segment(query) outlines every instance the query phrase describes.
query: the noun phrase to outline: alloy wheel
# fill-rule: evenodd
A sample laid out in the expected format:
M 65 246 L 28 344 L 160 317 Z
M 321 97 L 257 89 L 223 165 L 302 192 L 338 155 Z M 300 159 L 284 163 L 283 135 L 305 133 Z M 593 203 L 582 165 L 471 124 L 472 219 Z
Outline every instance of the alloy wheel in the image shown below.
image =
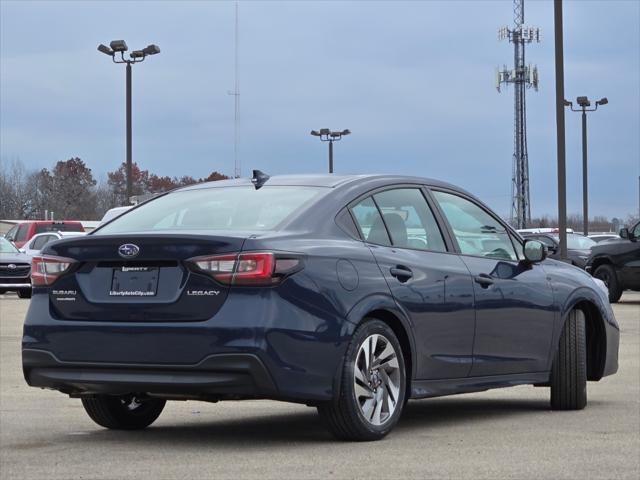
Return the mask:
M 392 417 L 398 405 L 401 381 L 400 376 L 400 367 L 398 361 L 398 354 L 392 344 L 385 336 L 378 334 L 372 334 L 366 338 L 359 348 L 354 368 L 354 388 L 356 400 L 361 413 L 368 422 L 377 426 L 382 425 Z

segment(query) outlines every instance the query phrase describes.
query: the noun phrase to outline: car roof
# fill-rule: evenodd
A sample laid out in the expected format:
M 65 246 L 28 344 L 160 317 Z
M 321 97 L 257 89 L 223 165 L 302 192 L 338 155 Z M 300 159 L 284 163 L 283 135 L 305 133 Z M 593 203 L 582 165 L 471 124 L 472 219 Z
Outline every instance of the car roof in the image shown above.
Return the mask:
M 423 177 L 410 176 L 375 174 L 342 175 L 328 174 L 301 174 L 299 175 L 276 175 L 272 176 L 265 182 L 265 186 L 309 186 L 330 188 L 334 188 L 349 184 L 368 183 L 368 181 L 384 181 L 390 183 L 408 183 L 423 184 L 431 186 L 437 186 L 459 190 L 460 188 L 445 182 Z M 188 186 L 178 190 L 191 190 L 207 188 L 216 188 L 242 186 L 253 185 L 250 178 L 236 178 L 238 179 L 222 180 L 205 182 Z

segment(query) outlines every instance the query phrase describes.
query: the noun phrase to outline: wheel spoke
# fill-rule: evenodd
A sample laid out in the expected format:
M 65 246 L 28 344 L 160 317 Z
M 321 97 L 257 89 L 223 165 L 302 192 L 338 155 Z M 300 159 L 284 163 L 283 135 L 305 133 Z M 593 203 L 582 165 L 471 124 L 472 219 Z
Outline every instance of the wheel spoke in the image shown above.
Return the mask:
M 372 421 L 375 425 L 379 425 L 382 423 L 381 420 L 381 412 L 383 404 L 382 397 L 382 390 L 378 390 L 380 391 L 376 394 L 376 402 L 374 411 L 371 419 Z
M 377 356 L 375 361 L 373 365 L 373 368 L 377 367 L 386 368 L 386 367 L 397 368 L 399 367 L 396 354 L 393 348 L 390 343 L 387 343 L 383 351 Z
M 367 373 L 371 367 L 370 358 L 370 343 L 367 339 L 362 345 L 361 349 L 362 355 L 364 358 L 364 366 Z
M 389 392 L 392 397 L 394 404 L 394 408 L 399 396 L 399 387 L 395 385 L 395 384 L 389 375 L 385 371 L 381 371 L 381 376 L 384 384 L 386 388 L 384 389 Z
M 378 335 L 372 335 L 370 338 L 371 345 L 370 346 L 369 357 L 370 355 L 369 364 L 369 368 L 374 368 L 375 355 L 376 347 L 377 347 Z
M 361 407 L 363 413 L 365 417 L 366 418 L 370 421 L 371 421 L 373 414 L 375 410 L 376 403 L 376 399 L 375 398 L 371 398 L 367 400 L 366 400 L 362 406 Z
M 356 398 L 360 399 L 362 397 L 369 398 L 373 398 L 373 394 L 372 390 L 367 386 L 369 385 L 364 386 L 359 384 L 360 383 L 356 383 L 355 386 L 355 390 Z

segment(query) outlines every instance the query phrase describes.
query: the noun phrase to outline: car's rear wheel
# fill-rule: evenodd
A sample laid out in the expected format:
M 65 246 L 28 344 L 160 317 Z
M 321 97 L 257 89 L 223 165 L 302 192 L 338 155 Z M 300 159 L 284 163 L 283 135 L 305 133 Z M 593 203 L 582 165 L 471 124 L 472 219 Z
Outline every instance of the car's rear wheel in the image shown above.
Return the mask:
M 587 405 L 587 384 L 585 315 L 580 309 L 571 311 L 565 323 L 560 339 L 559 347 L 553 363 L 550 381 L 551 389 L 551 408 L 555 410 L 581 410 Z
M 121 396 L 97 395 L 92 397 L 82 398 L 82 404 L 90 418 L 99 425 L 109 429 L 130 430 L 142 429 L 152 424 L 158 417 L 164 408 L 166 401 L 160 399 L 139 397 L 133 394 L 129 395 Z
M 31 289 L 23 289 L 16 292 L 18 293 L 18 297 L 22 299 L 30 299 L 32 295 L 32 293 Z
M 606 264 L 602 264 L 594 271 L 594 277 L 603 281 L 607 287 L 609 292 L 609 301 L 612 303 L 616 303 L 620 298 L 623 292 L 622 286 L 617 277 L 615 270 L 612 265 Z
M 406 387 L 406 375 L 405 364 L 400 344 L 392 329 L 382 321 L 375 319 L 367 319 L 356 331 L 347 350 L 344 363 L 339 397 L 328 403 L 318 406 L 318 411 L 329 430 L 338 438 L 346 440 L 368 441 L 381 439 L 391 431 L 398 421 L 405 403 Z

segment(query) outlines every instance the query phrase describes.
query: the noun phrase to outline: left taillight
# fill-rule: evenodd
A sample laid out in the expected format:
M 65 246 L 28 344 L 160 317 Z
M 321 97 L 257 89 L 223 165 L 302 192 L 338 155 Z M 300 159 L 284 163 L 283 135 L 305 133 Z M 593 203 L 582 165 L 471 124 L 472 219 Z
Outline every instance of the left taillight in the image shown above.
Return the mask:
M 72 266 L 76 261 L 72 259 L 62 257 L 46 256 L 36 256 L 32 258 L 31 273 L 31 281 L 33 286 L 48 286 L 52 284 L 62 275 L 68 272 Z
M 302 268 L 302 259 L 296 256 L 276 254 L 272 252 L 247 252 L 247 253 L 206 256 L 192 258 L 187 261 L 195 266 L 198 271 L 209 275 L 222 284 L 231 285 L 264 286 L 269 286 L 277 284 L 287 276 L 298 271 Z

